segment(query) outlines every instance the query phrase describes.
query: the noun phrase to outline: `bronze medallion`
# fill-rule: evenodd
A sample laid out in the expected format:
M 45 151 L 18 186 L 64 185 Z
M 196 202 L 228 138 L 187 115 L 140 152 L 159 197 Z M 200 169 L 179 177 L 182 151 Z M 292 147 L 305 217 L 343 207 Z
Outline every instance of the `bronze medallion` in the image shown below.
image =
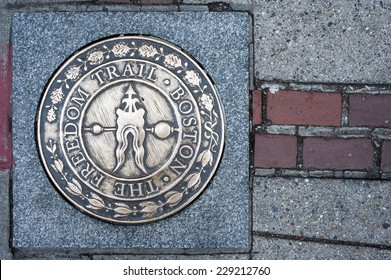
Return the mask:
M 161 219 L 178 212 L 194 200 L 205 188 L 215 172 L 223 152 L 225 128 L 224 114 L 219 95 L 209 76 L 196 60 L 172 43 L 154 37 L 138 35 L 122 35 L 102 39 L 80 49 L 67 59 L 51 77 L 43 94 L 37 114 L 37 138 L 39 153 L 47 173 L 58 190 L 74 205 L 80 210 L 105 221 L 128 224 L 144 223 Z

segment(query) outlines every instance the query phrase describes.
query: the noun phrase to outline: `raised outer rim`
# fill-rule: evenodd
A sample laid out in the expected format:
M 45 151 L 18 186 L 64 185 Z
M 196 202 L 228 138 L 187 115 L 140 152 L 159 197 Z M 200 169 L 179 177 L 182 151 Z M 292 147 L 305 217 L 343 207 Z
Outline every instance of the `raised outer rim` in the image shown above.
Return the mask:
M 215 85 L 207 71 L 204 68 L 193 56 L 186 51 L 172 43 L 154 36 L 143 34 L 118 34 L 94 40 L 78 49 L 65 59 L 52 74 L 44 88 L 39 101 L 39 106 L 37 110 L 35 124 L 36 122 L 36 139 L 40 161 L 44 168 L 44 170 L 57 191 L 73 206 L 80 211 L 96 218 L 99 220 L 116 224 L 129 225 L 136 225 L 149 223 L 164 219 L 177 213 L 190 205 L 195 199 L 199 197 L 211 182 L 212 177 L 215 175 L 218 168 L 221 163 L 222 158 L 226 141 L 226 119 L 224 110 L 222 106 L 222 101 Z M 94 213 L 74 202 L 72 198 L 64 192 L 62 188 L 57 183 L 50 172 L 42 151 L 40 129 L 41 129 L 40 120 L 45 98 L 48 94 L 48 90 L 51 86 L 56 76 L 67 66 L 67 62 L 72 60 L 82 52 L 105 41 L 112 41 L 120 38 L 129 39 L 144 39 L 166 45 L 175 50 L 181 53 L 189 59 L 205 76 L 208 82 L 213 88 L 218 100 L 218 106 L 221 113 L 222 130 L 220 150 L 215 161 L 216 163 L 206 179 L 204 184 L 185 203 L 166 214 L 153 218 L 147 220 L 131 221 L 116 220 L 101 216 Z

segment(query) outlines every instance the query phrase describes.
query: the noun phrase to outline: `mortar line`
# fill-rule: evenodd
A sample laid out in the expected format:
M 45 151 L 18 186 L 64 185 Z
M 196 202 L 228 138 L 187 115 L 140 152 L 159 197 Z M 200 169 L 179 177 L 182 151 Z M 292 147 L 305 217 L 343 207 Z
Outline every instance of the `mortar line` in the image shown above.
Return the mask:
M 341 93 L 342 102 L 341 103 L 341 123 L 340 121 L 341 127 L 349 127 L 349 109 L 350 95 L 343 91 Z
M 371 173 L 367 170 L 353 169 L 345 169 L 341 170 L 325 169 L 303 168 L 282 168 L 270 167 L 275 169 L 275 174 L 271 174 L 266 176 L 264 175 L 255 175 L 255 170 L 259 169 L 260 170 L 267 169 L 271 169 L 269 168 L 256 167 L 254 170 L 254 177 L 260 178 L 265 177 L 272 177 L 295 178 L 309 178 L 321 180 L 327 180 L 332 179 L 339 180 L 344 179 L 355 180 L 359 180 L 376 181 L 381 180 L 386 182 L 391 180 L 391 177 L 387 178 L 382 178 L 380 173 L 376 174 Z M 360 172 L 364 172 L 367 174 L 363 177 L 359 176 L 349 176 L 343 175 L 342 177 L 335 174 L 342 171 Z M 332 172 L 334 174 L 326 176 L 322 175 L 322 177 L 310 174 L 311 171 L 328 173 Z M 304 172 L 308 175 L 294 174 L 282 174 L 286 171 L 291 171 Z
M 267 91 L 263 89 L 261 89 L 261 100 L 262 104 L 261 109 L 261 116 L 262 120 L 261 123 L 261 127 L 260 132 L 263 133 L 267 133 L 266 129 L 268 125 L 267 114 Z
M 372 138 L 372 143 L 374 155 L 373 160 L 373 168 L 374 176 L 381 178 L 381 162 L 382 146 L 383 140 L 375 137 Z
M 325 238 L 309 237 L 305 237 L 293 235 L 285 234 L 274 233 L 259 231 L 255 231 L 253 234 L 257 236 L 272 238 L 291 240 L 306 242 L 319 243 L 336 245 L 351 246 L 371 248 L 374 248 L 384 250 L 391 250 L 391 245 L 376 244 L 372 244 L 368 243 L 352 241 L 334 240 Z
M 43 3 L 10 3 L 6 4 L 6 8 L 10 10 L 20 10 L 32 8 L 44 8 L 60 6 L 82 6 L 94 4 L 98 6 L 99 6 L 99 3 L 96 3 L 95 0 L 89 0 L 91 1 L 85 0 L 87 1 L 74 1 L 55 3 L 57 2 Z M 115 5 L 121 5 L 126 6 L 124 5 L 129 5 L 129 3 L 118 3 Z M 136 5 L 138 4 L 133 4 Z
M 251 19 L 251 26 L 250 30 L 251 34 L 251 53 L 249 54 L 251 57 L 249 64 L 251 70 L 249 70 L 251 76 L 248 81 L 252 83 L 250 92 L 251 92 L 250 96 L 251 102 L 249 103 L 250 107 L 249 111 L 251 116 L 250 120 L 251 124 L 250 129 L 251 129 L 250 138 L 250 155 L 249 177 L 250 181 L 249 192 L 249 236 L 250 247 L 248 252 L 249 260 L 253 260 L 253 246 L 254 242 L 253 227 L 254 215 L 253 210 L 254 196 L 253 192 L 254 192 L 253 186 L 254 182 L 254 174 L 255 170 L 254 165 L 255 152 L 254 154 L 255 146 L 255 136 L 256 130 L 252 123 L 253 117 L 252 115 L 253 111 L 253 97 L 252 92 L 256 89 L 255 74 L 255 50 L 254 41 L 255 43 L 254 29 L 255 19 L 253 13 L 249 12 L 248 13 Z M 264 117 L 262 117 L 263 111 L 263 104 L 262 102 L 261 112 L 262 122 Z M 261 102 L 263 98 L 263 93 L 261 90 Z
M 296 127 L 296 132 L 295 134 L 297 138 L 297 159 L 296 168 L 299 169 L 303 169 L 303 157 L 304 141 L 304 137 L 300 136 L 298 133 L 298 127 Z
M 249 191 L 249 196 L 250 194 L 249 201 L 249 209 L 250 213 L 249 217 L 250 223 L 250 230 L 249 234 L 250 240 L 250 249 L 248 253 L 249 255 L 249 260 L 252 260 L 253 258 L 254 235 L 253 232 L 254 227 L 253 225 L 254 217 L 253 208 L 254 198 L 253 179 L 254 178 L 251 174 L 250 176 L 250 183 L 251 185 Z
M 359 82 L 333 82 L 311 81 L 289 81 L 277 79 L 273 80 L 264 80 L 256 78 L 255 83 L 256 81 L 257 88 L 261 88 L 262 83 L 263 84 L 278 84 L 288 87 L 286 88 L 291 88 L 293 84 L 294 85 L 321 85 L 332 86 L 336 88 L 336 91 L 338 88 L 351 86 L 356 87 L 362 87 L 367 86 L 378 87 L 384 89 L 391 90 L 391 84 L 387 83 L 375 83 L 367 82 L 369 83 Z
M 151 253 L 141 252 L 139 253 L 134 251 L 130 252 L 122 251 L 124 252 L 110 252 L 106 251 L 100 252 L 97 251 L 93 252 L 88 252 L 88 248 L 81 250 L 48 248 L 44 248 L 37 252 L 23 251 L 23 249 L 14 249 L 15 255 L 16 255 L 15 259 L 36 259 L 52 257 L 57 257 L 57 259 L 83 259 L 83 255 L 89 259 L 93 259 L 94 256 L 135 256 L 145 256 L 146 261 L 148 256 L 172 256 L 170 255 L 190 257 L 195 256 L 218 256 L 223 255 L 232 256 L 236 256 L 240 255 L 245 256 L 249 256 L 249 252 L 244 253 L 242 252 L 209 252 L 199 253 L 175 252 L 171 252 L 167 253 L 161 252 L 157 253 Z

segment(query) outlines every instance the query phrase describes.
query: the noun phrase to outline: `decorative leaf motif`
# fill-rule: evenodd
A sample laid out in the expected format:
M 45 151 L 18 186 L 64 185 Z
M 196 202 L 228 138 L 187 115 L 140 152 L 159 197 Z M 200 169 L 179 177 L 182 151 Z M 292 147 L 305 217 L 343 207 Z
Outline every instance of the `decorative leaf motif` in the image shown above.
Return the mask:
M 56 144 L 52 145 L 53 155 L 56 152 L 56 148 L 57 148 Z M 51 139 L 50 139 L 51 140 Z M 52 143 L 51 144 L 52 144 Z
M 49 110 L 47 114 L 47 119 L 50 123 L 56 120 L 55 107 L 52 106 Z
M 93 193 L 91 193 L 92 198 L 89 198 L 88 200 L 91 205 L 87 205 L 86 207 L 92 209 L 97 210 L 101 209 L 105 207 L 105 205 L 102 199 L 97 195 Z
M 49 139 L 49 142 L 50 146 L 48 145 L 46 145 L 47 150 L 52 154 L 54 154 L 56 150 L 56 145 L 54 144 L 53 146 L 53 142 L 52 139 Z
M 195 86 L 199 86 L 201 82 L 201 79 L 198 73 L 193 70 L 189 70 L 191 71 L 186 71 L 186 74 L 184 78 L 190 85 Z
M 124 207 L 130 209 L 128 205 L 124 203 L 116 202 L 115 205 L 120 207 Z
M 119 57 L 124 57 L 130 50 L 131 48 L 125 43 L 121 42 L 116 44 L 115 44 L 112 50 L 114 56 Z
M 94 49 L 95 50 L 90 51 L 87 56 L 87 60 L 89 61 L 91 65 L 95 65 L 100 64 L 103 62 L 104 57 L 104 53 L 102 51 Z
M 199 154 L 197 158 L 197 162 L 201 162 L 202 159 L 204 155 L 207 151 L 208 150 L 205 150 Z
M 53 104 L 56 104 L 62 101 L 63 99 L 64 94 L 61 87 L 56 89 L 51 93 L 50 99 L 51 98 Z
M 197 159 L 198 162 L 201 162 L 201 165 L 203 169 L 208 163 L 211 166 L 213 163 L 213 156 L 212 152 L 208 149 L 209 150 L 206 150 L 202 153 L 201 153 Z
M 169 54 L 165 56 L 164 64 L 168 67 L 171 68 L 175 68 L 182 67 L 182 63 L 180 58 L 177 55 L 173 54 Z M 179 72 L 180 70 L 177 72 Z
M 59 172 L 54 164 L 51 164 L 52 168 L 57 172 Z
M 171 191 L 166 194 L 165 197 L 167 199 L 166 203 L 170 205 L 170 207 L 172 207 L 176 205 L 182 200 L 183 194 L 175 191 Z
M 157 204 L 151 201 L 146 201 L 148 202 L 144 202 L 140 203 L 140 206 L 143 207 L 156 206 Z
M 99 210 L 103 208 L 101 207 L 96 207 L 92 205 L 86 205 L 86 209 L 87 208 L 94 210 Z
M 51 153 L 53 154 L 53 152 L 52 148 L 47 145 L 46 146 L 47 150 Z
M 130 207 L 125 207 L 121 206 L 119 207 L 113 208 L 114 212 L 118 213 L 113 217 L 125 217 L 133 213 L 134 211 L 129 208 Z
M 63 86 L 69 89 L 67 82 L 77 80 L 81 74 L 80 70 L 83 65 L 85 69 L 87 61 L 92 65 L 101 64 L 105 58 L 109 59 L 111 53 L 117 57 L 123 57 L 127 55 L 133 56 L 138 51 L 141 56 L 157 60 L 164 59 L 163 63 L 169 68 L 178 73 L 184 73 L 184 80 L 193 88 L 192 92 L 200 94 L 198 101 L 200 103 L 205 120 L 205 126 L 208 119 L 210 125 L 207 130 L 212 134 L 214 125 L 212 116 L 218 117 L 213 109 L 214 103 L 213 97 L 209 94 L 204 92 L 208 85 L 201 86 L 202 79 L 196 70 L 188 70 L 188 63 L 182 61 L 180 57 L 174 53 L 166 55 L 163 52 L 163 48 L 160 48 L 160 54 L 154 45 L 150 44 L 145 44 L 137 48 L 135 42 L 129 43 L 130 47 L 124 42 L 120 42 L 115 44 L 111 49 L 103 45 L 103 50 L 94 49 L 87 54 L 86 62 L 78 58 L 81 65 L 73 65 L 69 67 L 65 73 L 67 79 L 56 81 L 62 85 L 53 91 L 50 96 L 52 103 L 47 115 L 47 119 L 50 123 L 56 120 L 56 111 L 57 109 L 54 105 L 64 100 Z M 201 183 L 201 174 L 206 165 L 213 165 L 213 147 L 205 150 L 198 155 L 197 162 L 200 166 L 196 172 L 187 176 L 184 181 L 188 183 L 183 192 L 171 191 L 165 194 L 165 203 L 148 201 L 139 204 L 140 208 L 131 209 L 126 203 L 115 203 L 113 208 L 106 206 L 102 198 L 94 193 L 90 193 L 90 197 L 83 194 L 83 190 L 80 182 L 74 179 L 69 182 L 63 173 L 64 165 L 62 161 L 57 158 L 56 151 L 56 143 L 54 146 L 51 138 L 45 148 L 53 155 L 53 169 L 60 172 L 67 184 L 66 189 L 71 194 L 82 197 L 87 200 L 90 204 L 86 206 L 88 209 L 99 210 L 105 208 L 113 212 L 115 218 L 125 217 L 137 213 L 142 213 L 144 218 L 156 216 L 157 211 L 166 205 L 173 207 L 182 201 L 184 195 L 191 188 L 195 189 L 199 187 Z
M 103 204 L 104 204 L 104 203 L 101 197 L 94 193 L 91 193 L 91 196 L 95 199 L 99 201 Z
M 115 204 L 120 207 L 117 207 L 112 210 L 117 213 L 116 215 L 115 213 L 114 218 L 119 218 L 128 216 L 133 213 L 138 212 L 130 209 L 129 206 L 124 203 L 115 203 Z
M 63 162 L 59 159 L 55 159 L 54 161 L 54 165 L 55 165 L 57 171 L 61 173 L 63 172 L 63 168 L 64 168 Z
M 138 51 L 139 51 L 140 55 L 144 57 L 152 57 L 159 53 L 158 52 L 155 47 L 151 46 L 153 45 L 147 45 L 145 44 L 141 46 Z
M 212 97 L 208 94 L 202 94 L 202 96 L 200 98 L 200 102 L 203 107 L 210 112 L 213 108 L 213 101 Z
M 80 75 L 80 69 L 79 67 L 74 65 L 75 66 L 71 66 L 66 72 L 65 75 L 67 79 L 72 80 L 72 81 L 77 80 Z M 66 84 L 66 86 L 68 89 L 69 87 L 68 85 L 68 88 Z
M 153 202 L 149 201 L 150 202 L 144 202 L 139 204 L 143 207 L 140 212 L 144 213 L 143 217 L 147 218 L 151 217 L 155 215 L 157 210 L 161 207 L 160 206 Z
M 197 188 L 200 182 L 200 173 L 198 172 L 196 173 L 194 173 L 188 176 L 185 180 L 186 181 L 188 181 L 188 188 L 192 188 L 192 186 L 195 190 Z
M 72 182 L 69 182 L 67 183 L 68 187 L 66 189 L 71 193 L 74 195 L 78 196 L 82 196 L 82 188 L 79 182 L 73 178 L 72 177 Z

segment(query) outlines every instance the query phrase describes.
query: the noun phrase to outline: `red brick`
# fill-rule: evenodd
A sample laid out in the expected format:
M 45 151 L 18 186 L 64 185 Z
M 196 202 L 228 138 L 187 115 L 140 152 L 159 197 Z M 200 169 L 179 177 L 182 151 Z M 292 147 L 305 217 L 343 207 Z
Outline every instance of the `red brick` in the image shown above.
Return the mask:
M 314 138 L 304 138 L 303 159 L 303 165 L 305 168 L 309 168 L 349 170 L 349 169 L 356 170 L 361 170 L 371 168 L 373 164 L 373 157 L 374 153 L 371 139 L 328 139 L 314 137 Z
M 349 125 L 354 126 L 374 126 L 391 127 L 391 95 L 374 95 L 358 94 L 354 94 L 349 97 Z
M 341 121 L 342 101 L 341 93 L 300 92 L 302 91 L 279 91 L 275 93 L 268 92 L 267 97 L 267 118 L 275 124 L 312 125 L 322 125 L 339 126 Z
M 3 170 L 11 168 L 12 162 L 12 139 L 10 131 L 9 122 L 11 111 L 11 104 L 10 100 L 11 94 L 12 77 L 11 72 L 11 45 L 0 45 L 0 105 L 1 103 L 0 110 L 0 170 Z M 5 58 L 3 61 L 3 57 Z
M 381 163 L 381 167 L 382 171 L 387 172 L 391 172 L 391 141 L 384 141 L 382 146 Z
M 254 161 L 254 167 L 283 167 L 285 168 L 296 167 L 297 149 L 297 140 L 295 136 L 283 135 L 275 135 L 255 134 Z
M 254 90 L 253 92 L 252 90 L 252 117 L 253 125 L 260 125 L 262 122 L 262 92 L 258 90 Z

